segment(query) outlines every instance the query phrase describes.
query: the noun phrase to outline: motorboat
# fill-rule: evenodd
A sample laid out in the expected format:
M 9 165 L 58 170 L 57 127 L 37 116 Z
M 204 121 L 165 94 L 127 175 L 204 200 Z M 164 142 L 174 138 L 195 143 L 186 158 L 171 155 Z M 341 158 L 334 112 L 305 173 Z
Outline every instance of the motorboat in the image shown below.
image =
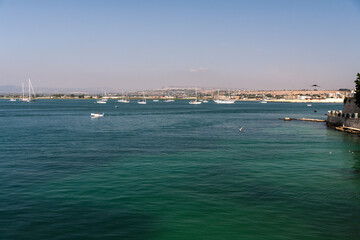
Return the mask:
M 95 118 L 104 117 L 104 113 L 91 113 L 91 118 Z

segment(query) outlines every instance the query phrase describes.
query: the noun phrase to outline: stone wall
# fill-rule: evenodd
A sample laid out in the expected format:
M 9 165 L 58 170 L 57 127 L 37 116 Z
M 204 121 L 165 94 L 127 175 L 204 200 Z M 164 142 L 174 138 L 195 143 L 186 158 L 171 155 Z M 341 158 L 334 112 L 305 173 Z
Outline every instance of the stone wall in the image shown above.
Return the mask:
M 346 102 L 344 103 L 343 110 L 335 111 L 328 111 L 327 118 L 327 124 L 331 126 L 343 126 L 355 128 L 359 128 L 360 130 L 360 109 L 355 103 L 355 99 L 353 98 L 348 98 Z

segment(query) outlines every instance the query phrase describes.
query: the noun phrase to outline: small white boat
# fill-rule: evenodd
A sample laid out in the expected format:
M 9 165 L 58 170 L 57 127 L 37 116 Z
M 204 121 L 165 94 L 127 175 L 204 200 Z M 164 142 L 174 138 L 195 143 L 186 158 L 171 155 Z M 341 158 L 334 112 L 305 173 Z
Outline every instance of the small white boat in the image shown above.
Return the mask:
M 241 127 L 237 130 L 239 130 L 239 132 L 241 132 L 243 128 Z
M 138 103 L 139 104 L 147 104 L 146 99 L 144 93 L 143 95 L 143 100 L 139 100 Z
M 195 89 L 196 100 L 193 100 L 188 103 L 193 105 L 202 104 L 202 102 L 200 101 L 198 101 L 197 96 L 197 90 Z
M 154 102 L 158 102 L 160 101 L 156 99 L 154 100 L 152 101 Z
M 234 104 L 235 100 L 223 100 L 217 99 L 219 100 L 214 100 L 215 103 L 220 104 Z
M 267 99 L 263 99 L 260 103 L 267 103 Z
M 203 100 L 203 103 L 208 103 L 208 100 Z
M 163 101 L 165 103 L 173 102 L 176 101 L 172 99 L 168 99 Z
M 91 113 L 91 118 L 93 118 L 104 117 L 104 113 Z
M 108 102 L 106 100 L 102 99 L 95 102 L 98 104 L 105 104 Z
M 130 101 L 126 99 L 119 99 L 121 100 L 117 100 L 117 102 L 122 103 L 129 103 Z
M 308 107 L 311 107 L 313 105 L 311 104 L 307 104 Z
M 13 98 L 12 98 L 8 101 L 12 102 L 16 102 L 17 100 Z
M 190 100 L 189 104 L 202 104 L 202 102 L 195 100 L 191 101 Z

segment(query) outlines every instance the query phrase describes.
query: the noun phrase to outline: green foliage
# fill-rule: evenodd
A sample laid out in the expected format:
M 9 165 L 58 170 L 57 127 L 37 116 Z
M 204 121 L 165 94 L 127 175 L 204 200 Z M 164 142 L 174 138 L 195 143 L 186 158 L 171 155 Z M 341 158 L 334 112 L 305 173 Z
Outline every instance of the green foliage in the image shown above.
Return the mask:
M 360 107 L 360 73 L 357 73 L 357 79 L 354 81 L 356 86 L 354 98 L 355 98 L 355 102 L 358 107 Z

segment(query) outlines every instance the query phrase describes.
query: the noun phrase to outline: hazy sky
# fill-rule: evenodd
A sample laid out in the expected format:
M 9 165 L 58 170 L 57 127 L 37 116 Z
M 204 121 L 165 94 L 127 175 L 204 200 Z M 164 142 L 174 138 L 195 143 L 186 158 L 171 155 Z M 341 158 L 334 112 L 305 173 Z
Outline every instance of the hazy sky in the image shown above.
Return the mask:
M 116 1 L 104 0 L 93 1 L 68 0 L 49 1 L 31 0 L 0 0 L 0 85 L 19 85 L 30 76 L 35 87 L 129 89 L 149 89 L 167 86 L 190 86 L 259 89 L 302 89 L 316 83 L 324 89 L 334 89 L 342 87 L 353 88 L 356 73 L 360 71 L 360 0 L 216 0 L 165 0 L 120 0 Z

